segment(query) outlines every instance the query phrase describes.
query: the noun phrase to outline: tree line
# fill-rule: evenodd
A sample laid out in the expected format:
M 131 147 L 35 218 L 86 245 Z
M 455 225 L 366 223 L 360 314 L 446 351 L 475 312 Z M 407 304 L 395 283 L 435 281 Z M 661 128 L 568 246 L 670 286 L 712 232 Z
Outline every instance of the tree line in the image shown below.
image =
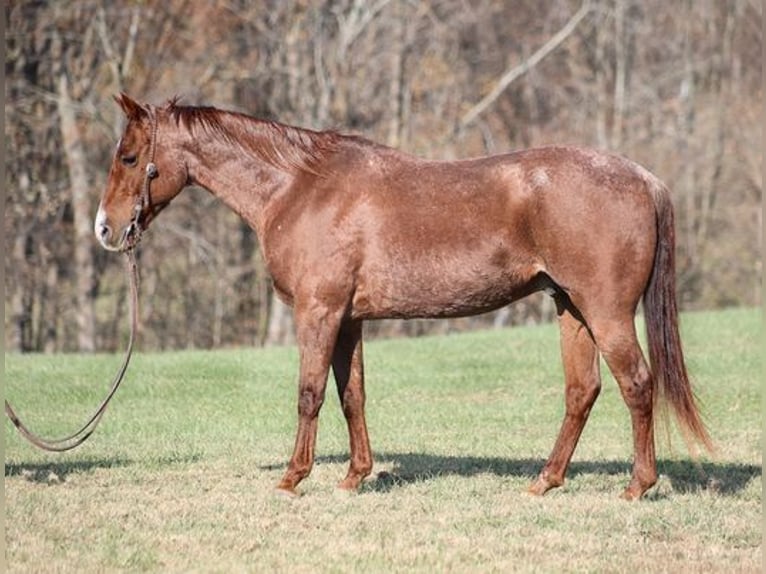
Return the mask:
M 185 0 L 111 2 L 104 0 L 6 2 L 6 251 L 5 348 L 41 352 L 113 350 L 125 343 L 128 292 L 119 257 L 101 250 L 93 237 L 92 222 L 123 121 L 111 96 L 121 91 L 156 105 L 177 94 L 187 104 L 208 104 L 304 127 L 356 133 L 421 156 L 446 159 L 489 154 L 553 143 L 584 144 L 612 150 L 640 162 L 669 184 L 675 201 L 679 300 L 684 310 L 760 304 L 761 246 L 761 3 L 751 0 L 473 0 L 317 0 L 200 2 Z M 142 348 L 153 349 L 279 344 L 292 340 L 291 312 L 275 298 L 253 231 L 203 190 L 189 189 L 156 221 L 140 246 Z M 545 321 L 556 316 L 551 301 L 541 294 L 485 316 L 445 321 L 379 322 L 367 327 L 373 336 L 408 335 Z

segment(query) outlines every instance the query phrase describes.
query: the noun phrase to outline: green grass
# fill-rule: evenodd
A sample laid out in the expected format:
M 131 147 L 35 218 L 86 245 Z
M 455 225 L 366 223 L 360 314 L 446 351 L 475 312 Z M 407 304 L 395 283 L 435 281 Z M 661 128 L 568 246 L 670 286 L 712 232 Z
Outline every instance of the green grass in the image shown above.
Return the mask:
M 660 481 L 641 502 L 628 504 L 617 497 L 629 480 L 632 451 L 629 418 L 615 383 L 602 365 L 604 387 L 576 451 L 566 485 L 541 499 L 523 493 L 553 446 L 563 412 L 563 386 L 556 325 L 405 340 L 370 342 L 365 348 L 369 426 L 376 465 L 359 495 L 343 495 L 333 488 L 346 472 L 347 434 L 335 393 L 330 391 L 321 415 L 316 466 L 295 500 L 276 496 L 274 489 L 291 454 L 296 424 L 297 352 L 294 348 L 138 354 L 101 427 L 86 445 L 66 455 L 47 455 L 26 444 L 6 420 L 5 490 L 7 561 L 11 572 L 106 572 L 110 571 L 203 572 L 575 571 L 580 572 L 684 571 L 762 571 L 761 328 L 759 310 L 732 310 L 684 315 L 682 333 L 689 363 L 719 454 L 692 462 L 676 434 L 671 447 L 658 445 Z M 115 356 L 6 356 L 6 394 L 33 428 L 44 434 L 61 435 L 76 426 L 99 401 L 119 359 Z

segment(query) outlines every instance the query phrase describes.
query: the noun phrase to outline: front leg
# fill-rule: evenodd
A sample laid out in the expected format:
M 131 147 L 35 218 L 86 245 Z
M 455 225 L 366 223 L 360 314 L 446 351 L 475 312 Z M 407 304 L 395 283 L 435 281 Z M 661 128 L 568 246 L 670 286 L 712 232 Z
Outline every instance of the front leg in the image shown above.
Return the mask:
M 295 486 L 311 472 L 313 464 L 319 412 L 324 399 L 326 384 L 331 360 L 337 337 L 343 310 L 331 308 L 315 299 L 308 303 L 296 305 L 295 314 L 296 332 L 300 355 L 299 396 L 298 405 L 298 428 L 294 451 L 285 474 L 277 487 L 281 490 L 292 495 L 296 494 Z

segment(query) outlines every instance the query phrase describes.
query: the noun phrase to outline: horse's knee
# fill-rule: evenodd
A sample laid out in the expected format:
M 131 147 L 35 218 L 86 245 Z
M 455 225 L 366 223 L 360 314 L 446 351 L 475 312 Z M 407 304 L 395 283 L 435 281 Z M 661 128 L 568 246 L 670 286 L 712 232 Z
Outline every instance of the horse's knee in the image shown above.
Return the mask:
M 568 382 L 566 389 L 566 403 L 567 413 L 574 414 L 580 414 L 590 408 L 600 394 L 601 386 L 600 378 L 597 374 L 579 378 L 576 383 L 572 383 Z
M 346 418 L 357 415 L 364 410 L 365 400 L 364 392 L 354 388 L 348 387 L 343 394 L 342 401 L 342 406 L 343 412 Z
M 318 414 L 324 400 L 324 393 L 312 388 L 304 388 L 299 391 L 298 412 L 299 416 L 309 418 L 315 418 Z
M 586 389 L 584 399 L 587 403 L 592 404 L 598 397 L 600 393 L 601 389 L 601 381 L 599 376 L 595 376 L 588 387 Z

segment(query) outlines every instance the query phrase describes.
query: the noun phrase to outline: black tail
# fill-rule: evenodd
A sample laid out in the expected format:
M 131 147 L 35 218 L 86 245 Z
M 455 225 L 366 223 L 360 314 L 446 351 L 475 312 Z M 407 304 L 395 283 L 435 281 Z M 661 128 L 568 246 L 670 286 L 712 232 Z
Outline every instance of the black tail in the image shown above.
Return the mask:
M 647 289 L 644 294 L 644 307 L 650 360 L 653 378 L 655 405 L 662 401 L 672 406 L 687 444 L 693 450 L 695 440 L 712 453 L 714 447 L 700 415 L 685 365 L 679 333 L 675 286 L 675 237 L 673 208 L 666 189 L 662 188 L 655 195 L 657 218 L 657 244 L 652 275 Z

